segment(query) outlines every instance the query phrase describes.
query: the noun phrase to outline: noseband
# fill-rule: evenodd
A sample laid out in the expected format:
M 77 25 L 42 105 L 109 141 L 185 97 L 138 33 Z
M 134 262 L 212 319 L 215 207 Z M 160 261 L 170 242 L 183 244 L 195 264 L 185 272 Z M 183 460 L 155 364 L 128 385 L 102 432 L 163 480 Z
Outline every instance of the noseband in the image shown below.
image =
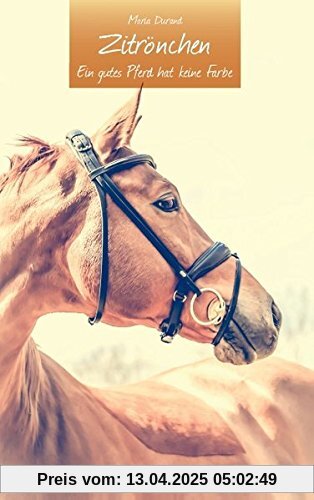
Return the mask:
M 155 163 L 151 156 L 144 154 L 137 154 L 113 161 L 105 166 L 101 164 L 89 138 L 79 130 L 75 130 L 67 134 L 67 140 L 74 150 L 83 166 L 87 169 L 90 179 L 94 183 L 100 199 L 102 219 L 102 254 L 100 280 L 97 311 L 94 317 L 88 319 L 91 326 L 102 319 L 107 295 L 109 262 L 108 247 L 108 223 L 106 193 L 112 200 L 137 227 L 165 259 L 178 278 L 177 286 L 174 292 L 169 315 L 159 326 L 162 342 L 171 343 L 174 337 L 182 328 L 181 316 L 185 302 L 190 292 L 195 293 L 190 303 L 190 311 L 193 318 L 200 325 L 220 325 L 219 330 L 212 342 L 214 346 L 218 344 L 226 332 L 236 308 L 241 279 L 241 263 L 237 255 L 232 253 L 227 246 L 219 242 L 215 243 L 197 258 L 195 262 L 187 269 L 183 266 L 152 229 L 136 209 L 131 205 L 111 178 L 114 173 L 127 170 L 140 164 L 146 163 L 153 168 L 157 168 Z M 196 284 L 197 280 L 217 267 L 232 256 L 236 258 L 236 266 L 232 297 L 228 307 L 219 292 L 212 288 L 199 288 Z M 200 294 L 210 292 L 216 297 L 208 306 L 207 312 L 208 322 L 201 321 L 197 316 L 194 310 L 195 303 Z

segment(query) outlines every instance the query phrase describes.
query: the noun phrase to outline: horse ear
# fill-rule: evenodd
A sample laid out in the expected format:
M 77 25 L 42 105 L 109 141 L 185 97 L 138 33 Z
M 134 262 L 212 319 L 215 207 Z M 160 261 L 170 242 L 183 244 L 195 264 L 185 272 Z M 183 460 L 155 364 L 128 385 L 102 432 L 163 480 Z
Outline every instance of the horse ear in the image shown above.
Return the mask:
M 133 134 L 136 127 L 142 116 L 137 116 L 140 101 L 142 86 L 136 93 L 131 100 L 126 103 L 119 111 L 112 116 L 110 120 L 95 133 L 92 139 L 94 146 L 100 158 L 103 163 L 109 160 L 114 150 L 129 145 Z

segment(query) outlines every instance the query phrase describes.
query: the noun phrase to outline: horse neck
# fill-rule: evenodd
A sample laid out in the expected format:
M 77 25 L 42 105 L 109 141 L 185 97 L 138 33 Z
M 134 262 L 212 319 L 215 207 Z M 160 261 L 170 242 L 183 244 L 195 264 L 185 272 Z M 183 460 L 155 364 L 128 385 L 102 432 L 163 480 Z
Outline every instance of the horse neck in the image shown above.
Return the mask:
M 28 340 L 35 325 L 37 318 L 32 306 L 32 296 L 31 292 L 29 271 L 23 265 L 25 259 L 21 258 L 23 254 L 21 252 L 19 264 L 14 251 L 9 257 L 7 251 L 10 246 L 14 249 L 14 244 L 7 238 L 0 252 L 0 363 L 0 414 L 4 410 L 7 403 L 7 399 L 12 397 L 16 393 L 14 385 L 18 389 L 23 372 L 23 367 L 28 358 L 28 350 L 31 354 L 31 345 L 28 345 Z M 3 234 L 1 226 L 1 236 Z M 18 244 L 16 246 L 20 248 Z
M 82 217 L 81 202 L 85 195 L 80 196 L 81 185 L 75 183 L 76 175 L 71 180 L 71 185 L 58 182 L 58 177 L 49 164 L 36 166 L 36 170 L 29 169 L 22 177 L 5 184 L 0 194 L 0 236 L 1 240 L 0 253 L 0 398 L 3 384 L 21 363 L 23 349 L 29 338 L 39 317 L 45 314 L 70 310 L 63 293 L 69 281 L 71 286 L 70 275 L 66 267 L 59 266 L 55 261 L 56 249 L 53 245 L 58 245 L 58 260 L 67 260 L 59 252 L 66 252 L 66 245 L 73 236 L 75 227 L 79 232 Z
M 32 265 L 32 255 L 37 255 L 39 220 L 36 214 L 36 204 L 32 203 L 32 196 L 28 193 L 19 192 L 17 185 L 13 184 L 7 186 L 0 194 L 0 233 L 2 243 L 0 249 L 0 421 L 8 409 L 15 411 L 22 405 L 26 413 L 33 412 L 38 390 L 39 373 L 41 368 L 40 357 L 30 336 L 42 311 L 43 304 L 42 295 L 36 291 L 37 285 L 34 279 L 35 274 Z
M 64 427 L 67 422 L 67 432 L 71 433 L 71 423 L 76 422 L 75 427 L 83 437 L 84 445 L 88 450 L 90 428 L 85 429 L 76 408 L 72 406 L 71 395 L 82 402 L 80 408 L 84 408 L 88 415 L 85 421 L 91 419 L 91 426 L 104 431 L 104 436 L 112 434 L 113 418 L 106 414 L 106 418 L 95 415 L 95 396 L 85 387 L 80 384 L 55 363 L 39 353 L 30 337 L 38 318 L 47 313 L 68 311 L 75 312 L 82 304 L 64 300 L 67 270 L 59 269 L 57 263 L 48 258 L 54 254 L 53 245 L 58 244 L 63 253 L 83 225 L 90 194 L 82 189 L 82 182 L 76 185 L 72 179 L 70 188 L 60 196 L 60 189 L 64 190 L 65 184 L 52 188 L 39 186 L 30 193 L 27 186 L 31 183 L 25 178 L 26 190 L 18 192 L 16 185 L 6 185 L 0 194 L 0 233 L 2 243 L 0 247 L 0 463 L 22 463 L 32 459 L 32 452 L 37 453 L 37 459 L 43 448 L 49 457 L 63 455 L 65 431 Z M 102 404 L 96 399 L 96 404 L 102 414 Z M 69 448 L 72 441 L 71 436 L 67 440 Z M 77 448 L 81 447 L 75 435 Z M 72 291 L 71 281 L 68 289 Z M 42 444 L 46 438 L 46 447 Z

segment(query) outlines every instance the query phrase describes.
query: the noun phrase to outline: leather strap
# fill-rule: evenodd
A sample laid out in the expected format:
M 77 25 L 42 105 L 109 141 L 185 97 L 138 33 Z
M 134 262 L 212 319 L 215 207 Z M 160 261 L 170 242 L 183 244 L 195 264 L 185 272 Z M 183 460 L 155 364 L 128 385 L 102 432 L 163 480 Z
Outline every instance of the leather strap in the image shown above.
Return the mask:
M 224 335 L 234 314 L 237 304 L 240 287 L 242 271 L 242 268 L 240 260 L 236 253 L 232 255 L 236 258 L 236 265 L 235 278 L 232 296 L 227 313 L 224 318 L 217 334 L 211 343 L 215 346 L 220 342 Z
M 152 168 L 157 169 L 157 166 L 151 156 L 146 154 L 141 154 L 137 155 L 131 155 L 125 158 L 118 159 L 112 162 L 106 166 L 101 166 L 95 169 L 90 175 L 91 180 L 98 176 L 102 174 L 112 175 L 119 172 L 132 168 L 140 163 L 148 163 Z
M 188 271 L 189 275 L 193 281 L 197 280 L 200 277 L 210 272 L 231 257 L 232 254 L 229 248 L 224 244 L 220 242 L 215 242 L 212 246 L 207 249 L 191 266 Z
M 100 202 L 101 212 L 102 242 L 101 267 L 100 272 L 100 278 L 98 296 L 98 303 L 96 312 L 94 316 L 88 318 L 89 324 L 93 325 L 101 320 L 105 305 L 107 294 L 108 285 L 109 263 L 108 240 L 108 225 L 107 206 L 106 193 L 102 191 L 98 184 L 94 183 L 99 196 L 98 197 Z M 66 139 L 70 144 L 74 150 L 79 160 L 83 164 L 90 174 L 98 169 L 100 164 L 99 158 L 94 150 L 90 139 L 79 130 L 74 130 L 66 135 Z
M 101 267 L 100 276 L 99 290 L 98 295 L 98 304 L 96 314 L 92 317 L 88 318 L 89 323 L 92 325 L 100 321 L 102 317 L 106 301 L 108 286 L 109 262 L 108 239 L 108 226 L 107 207 L 107 203 L 106 194 L 101 192 L 100 188 L 96 184 L 96 188 L 98 192 L 101 208 L 102 241 Z

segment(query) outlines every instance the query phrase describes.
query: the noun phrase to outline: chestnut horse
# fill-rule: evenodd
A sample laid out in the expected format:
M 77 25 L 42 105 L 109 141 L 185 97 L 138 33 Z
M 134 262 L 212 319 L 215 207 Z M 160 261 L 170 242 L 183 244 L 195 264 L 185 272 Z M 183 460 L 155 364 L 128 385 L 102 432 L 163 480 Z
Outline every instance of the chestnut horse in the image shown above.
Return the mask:
M 194 368 L 186 368 L 186 389 L 171 386 L 165 393 L 163 376 L 135 388 L 134 399 L 125 402 L 134 408 L 135 422 L 121 412 L 128 394 L 119 389 L 105 393 L 89 389 L 75 380 L 53 361 L 38 351 L 30 337 L 36 323 L 41 316 L 54 312 L 77 312 L 92 316 L 97 303 L 101 254 L 101 223 L 98 197 L 84 169 L 67 145 L 50 145 L 35 138 L 24 138 L 22 143 L 32 148 L 25 156 L 16 155 L 8 172 L 0 176 L 0 226 L 1 236 L 0 309 L 1 319 L 0 354 L 0 464 L 152 463 L 246 463 L 258 460 L 242 442 L 242 432 L 250 432 L 241 419 L 238 434 L 219 414 L 219 391 L 214 399 L 208 392 L 212 408 L 207 411 L 206 402 L 199 402 L 201 417 L 196 407 L 200 391 L 192 382 Z M 127 326 L 140 324 L 156 328 L 169 311 L 176 279 L 169 265 L 123 213 L 108 198 L 110 270 L 107 302 L 102 321 L 110 325 Z M 183 206 L 176 187 L 145 163 L 131 170 L 114 174 L 114 180 L 126 197 L 186 268 L 213 242 L 191 217 Z M 276 345 L 280 324 L 280 312 L 266 290 L 244 269 L 235 317 L 237 326 L 230 324 L 226 337 L 214 348 L 218 360 L 239 364 L 249 363 L 272 353 Z M 103 163 L 133 154 L 130 141 L 138 120 L 137 114 L 140 96 L 140 92 L 105 125 L 92 138 L 99 157 Z M 228 304 L 232 294 L 236 260 L 232 257 L 216 269 L 199 279 L 200 288 L 209 285 L 217 289 Z M 212 342 L 218 328 L 201 326 L 189 314 L 189 297 L 183 310 L 181 335 L 199 342 Z M 165 426 L 173 431 L 157 438 L 156 432 L 145 442 L 146 431 L 152 404 L 156 410 L 154 429 Z M 164 423 L 160 411 L 171 400 L 178 412 L 173 422 Z M 200 296 L 198 310 L 203 312 L 208 306 L 208 298 Z M 222 377 L 219 368 L 217 374 L 207 377 L 209 387 Z M 157 200 L 166 200 L 169 206 L 176 206 L 175 210 L 163 210 Z M 193 414 L 195 419 L 202 418 L 194 436 L 191 425 Z M 248 427 L 252 422 L 251 410 L 246 411 Z M 205 378 L 201 385 L 204 392 L 206 384 Z M 181 427 L 182 440 L 177 434 Z M 182 415 L 182 408 L 190 410 Z

